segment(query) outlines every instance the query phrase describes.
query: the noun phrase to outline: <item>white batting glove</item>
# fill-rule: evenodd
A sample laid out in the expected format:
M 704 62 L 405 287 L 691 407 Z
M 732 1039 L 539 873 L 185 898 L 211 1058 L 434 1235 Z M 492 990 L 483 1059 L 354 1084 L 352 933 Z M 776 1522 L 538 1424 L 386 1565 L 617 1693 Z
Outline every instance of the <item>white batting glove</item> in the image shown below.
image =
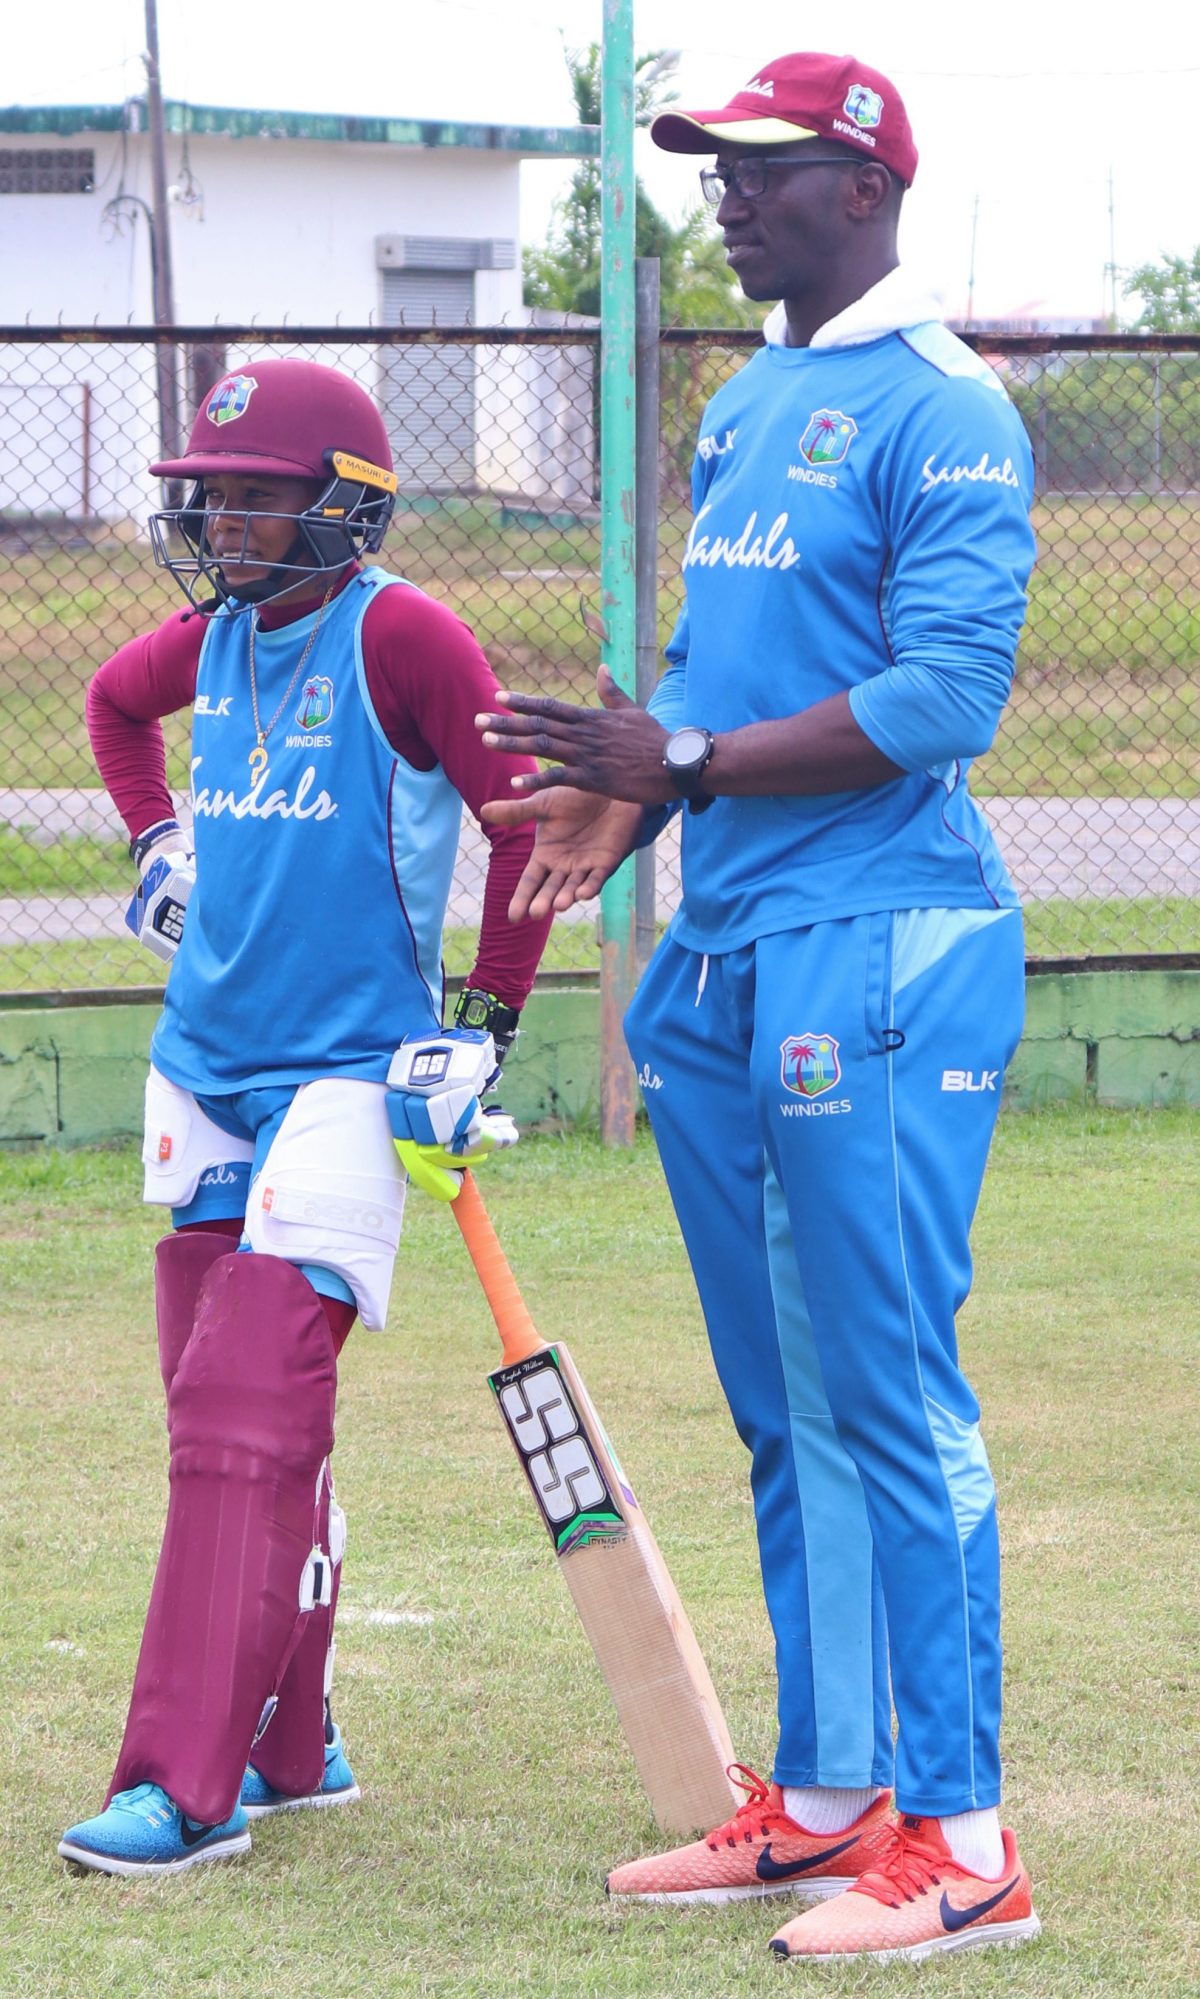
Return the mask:
M 194 857 L 179 823 L 172 820 L 154 826 L 132 843 L 131 852 L 142 877 L 125 915 L 125 926 L 155 955 L 168 963 L 173 959 L 182 936 L 187 906 L 196 879 Z
M 480 1099 L 496 1066 L 494 1041 L 490 1033 L 450 1028 L 440 1034 L 406 1039 L 394 1055 L 389 1070 L 386 1104 L 397 1152 L 410 1178 L 435 1198 L 452 1201 L 461 1189 L 463 1168 L 483 1161 L 494 1151 L 516 1144 L 520 1136 L 514 1120 L 498 1108 L 484 1109 Z

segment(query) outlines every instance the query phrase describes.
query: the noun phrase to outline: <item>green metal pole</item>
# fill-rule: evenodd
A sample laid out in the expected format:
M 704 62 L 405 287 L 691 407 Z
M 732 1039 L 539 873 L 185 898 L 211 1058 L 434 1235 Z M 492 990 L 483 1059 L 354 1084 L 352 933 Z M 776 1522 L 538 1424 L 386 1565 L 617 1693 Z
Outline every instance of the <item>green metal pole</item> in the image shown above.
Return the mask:
M 600 447 L 601 548 L 601 600 L 607 635 L 601 655 L 620 688 L 633 696 L 636 683 L 635 546 L 635 233 L 633 0 L 603 0 L 601 117 L 602 235 Z M 603 889 L 601 903 L 601 1127 L 605 1143 L 628 1146 L 633 1141 L 636 1098 L 634 1075 L 623 1039 L 622 1020 L 636 983 L 635 871 L 629 859 Z

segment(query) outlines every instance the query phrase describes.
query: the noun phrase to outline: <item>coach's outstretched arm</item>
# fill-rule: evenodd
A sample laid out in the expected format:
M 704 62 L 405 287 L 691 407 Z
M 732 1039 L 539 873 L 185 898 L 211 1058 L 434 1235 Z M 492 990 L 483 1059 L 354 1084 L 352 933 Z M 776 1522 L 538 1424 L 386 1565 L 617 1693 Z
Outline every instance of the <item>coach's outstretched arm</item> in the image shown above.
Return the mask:
M 585 709 L 539 697 L 504 694 L 499 698 L 523 711 L 517 714 L 483 713 L 475 718 L 487 749 L 512 751 L 515 737 L 530 745 L 530 752 L 574 767 L 577 759 L 587 770 L 577 786 L 565 769 L 531 773 L 526 797 L 488 801 L 481 809 L 482 821 L 503 826 L 535 821 L 535 845 L 509 906 L 510 919 L 541 918 L 595 897 L 626 857 L 661 829 L 661 814 L 644 812 L 641 797 L 626 790 L 631 771 L 639 766 L 648 785 L 646 803 L 654 802 L 655 757 L 660 778 L 663 728 L 620 690 L 603 666 L 596 677 L 601 709 Z
M 512 778 L 513 789 L 532 796 L 562 786 L 650 807 L 679 802 L 680 794 L 663 757 L 671 732 L 653 710 L 640 707 L 619 689 L 605 666 L 596 675 L 601 708 L 586 708 L 544 696 L 504 692 L 501 698 L 512 713 L 476 716 L 485 746 L 493 750 L 520 750 L 558 765 Z M 902 767 L 883 752 L 857 722 L 847 695 L 839 692 L 795 713 L 739 727 L 716 735 L 703 775 L 703 793 L 710 796 L 821 795 L 882 785 L 904 775 Z
M 536 823 L 535 846 L 508 907 L 513 922 L 565 912 L 576 903 L 593 899 L 629 854 L 644 842 L 639 838 L 645 816 L 641 808 L 567 786 L 539 792 L 527 800 L 495 801 L 482 808 L 484 820 L 499 824 Z
M 523 801 L 494 801 L 483 808 L 483 818 L 505 825 L 533 818 L 537 824 L 535 848 L 510 906 L 510 917 L 541 916 L 595 896 L 623 859 L 662 830 L 662 807 L 679 803 L 680 795 L 663 758 L 672 730 L 622 692 L 605 666 L 596 675 L 601 707 L 585 708 L 544 696 L 505 692 L 501 697 L 510 713 L 484 713 L 475 718 L 485 747 L 498 751 L 519 749 L 551 762 L 551 766 L 512 779 L 513 788 L 526 794 Z M 903 773 L 858 725 L 845 694 L 839 693 L 795 715 L 742 727 L 715 738 L 702 787 L 707 795 L 820 794 L 887 784 Z

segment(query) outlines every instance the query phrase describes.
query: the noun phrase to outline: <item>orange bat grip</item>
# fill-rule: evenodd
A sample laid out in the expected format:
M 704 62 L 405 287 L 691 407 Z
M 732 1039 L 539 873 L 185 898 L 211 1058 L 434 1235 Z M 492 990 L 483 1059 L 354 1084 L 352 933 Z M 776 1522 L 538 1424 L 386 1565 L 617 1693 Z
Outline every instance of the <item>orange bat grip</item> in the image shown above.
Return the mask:
M 504 1362 L 512 1365 L 546 1345 L 534 1325 L 470 1171 L 464 1169 L 461 1189 L 451 1205 L 500 1335 Z

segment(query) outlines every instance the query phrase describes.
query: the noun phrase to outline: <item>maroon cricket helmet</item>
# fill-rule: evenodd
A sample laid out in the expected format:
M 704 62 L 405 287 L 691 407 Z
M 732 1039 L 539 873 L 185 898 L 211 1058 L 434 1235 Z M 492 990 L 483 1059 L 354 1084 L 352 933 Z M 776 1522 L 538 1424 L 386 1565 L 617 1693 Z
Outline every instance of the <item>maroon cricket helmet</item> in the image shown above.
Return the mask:
M 257 361 L 228 374 L 215 385 L 196 414 L 183 456 L 156 462 L 149 469 L 159 477 L 200 478 L 217 474 L 326 478 L 329 471 L 327 452 L 338 451 L 390 474 L 394 466 L 386 428 L 374 403 L 357 382 L 336 370 L 308 360 L 287 358 Z
M 239 591 L 239 601 L 265 603 L 293 588 L 298 581 L 332 576 L 361 555 L 379 551 L 392 515 L 398 486 L 387 430 L 374 403 L 357 382 L 336 370 L 304 359 L 254 361 L 218 381 L 197 412 L 183 456 L 156 461 L 149 470 L 166 479 L 189 479 L 192 487 L 185 502 L 150 515 L 149 528 L 156 563 L 168 569 L 197 609 L 199 587 L 211 587 L 216 602 L 231 601 L 220 563 L 208 540 L 205 481 L 241 477 L 298 478 L 315 481 L 317 493 L 294 515 L 297 536 L 289 559 L 271 564 L 267 578 Z M 261 505 L 242 511 L 244 548 L 256 519 L 273 511 Z

